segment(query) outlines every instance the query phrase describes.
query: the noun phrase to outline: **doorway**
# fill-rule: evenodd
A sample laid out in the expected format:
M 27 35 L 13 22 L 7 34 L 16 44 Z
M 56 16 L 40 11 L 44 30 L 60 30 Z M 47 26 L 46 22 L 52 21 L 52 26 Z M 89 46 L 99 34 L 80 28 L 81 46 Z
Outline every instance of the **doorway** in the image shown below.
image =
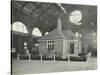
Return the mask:
M 70 43 L 70 54 L 74 54 L 74 43 Z

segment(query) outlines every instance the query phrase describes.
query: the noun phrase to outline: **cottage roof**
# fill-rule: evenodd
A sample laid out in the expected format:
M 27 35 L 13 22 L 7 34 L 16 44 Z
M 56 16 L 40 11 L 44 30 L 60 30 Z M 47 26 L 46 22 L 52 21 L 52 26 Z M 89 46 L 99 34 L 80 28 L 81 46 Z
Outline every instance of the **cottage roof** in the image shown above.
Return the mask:
M 49 33 L 49 34 L 45 36 L 40 38 L 38 41 L 41 40 L 48 40 L 59 39 L 63 39 L 72 40 L 76 39 L 75 34 L 70 30 L 61 30 L 61 31 L 56 28 L 57 29 L 55 29 Z

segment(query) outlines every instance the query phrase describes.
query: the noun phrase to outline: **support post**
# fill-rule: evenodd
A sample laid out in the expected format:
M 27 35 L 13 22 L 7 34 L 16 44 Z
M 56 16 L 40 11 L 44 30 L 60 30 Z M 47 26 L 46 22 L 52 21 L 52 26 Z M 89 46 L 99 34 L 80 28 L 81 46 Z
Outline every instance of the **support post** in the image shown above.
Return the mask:
M 54 63 L 55 61 L 55 53 L 54 55 Z
M 17 60 L 19 61 L 19 53 L 17 56 Z
M 42 59 L 42 54 L 40 55 L 41 61 L 42 63 L 43 57 Z
M 91 56 L 91 52 L 89 52 L 86 56 L 86 61 L 88 62 L 90 60 Z
M 70 54 L 68 54 L 68 62 L 70 62 Z
M 29 54 L 29 62 L 31 59 L 31 54 Z

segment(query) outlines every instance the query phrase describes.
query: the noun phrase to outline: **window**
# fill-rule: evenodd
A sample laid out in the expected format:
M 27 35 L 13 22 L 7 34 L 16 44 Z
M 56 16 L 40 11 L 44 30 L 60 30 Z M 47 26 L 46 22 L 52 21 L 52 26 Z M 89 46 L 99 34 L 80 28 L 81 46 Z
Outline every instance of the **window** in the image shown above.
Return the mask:
M 24 42 L 24 46 L 27 46 L 27 42 Z
M 36 36 L 40 36 L 41 38 L 42 34 L 40 30 L 38 29 L 40 28 L 35 27 L 32 32 L 32 35 Z
M 70 54 L 74 54 L 74 43 L 70 43 Z
M 75 35 L 77 38 L 79 36 L 79 32 L 76 32 Z
M 76 32 L 75 35 L 76 37 L 80 37 L 81 39 L 82 35 L 82 34 L 78 32 Z
M 12 30 L 15 31 L 24 33 L 28 33 L 26 26 L 22 23 L 20 22 L 15 22 L 14 24 L 13 22 Z
M 79 34 L 80 39 L 82 36 L 82 34 Z
M 47 49 L 50 50 L 54 50 L 54 42 L 55 41 L 49 40 L 47 42 Z
M 94 23 L 92 21 L 91 25 L 94 26 Z
M 50 32 L 46 32 L 45 35 L 48 35 L 49 33 Z
M 94 31 L 92 31 L 92 35 L 95 39 L 96 36 L 96 32 Z

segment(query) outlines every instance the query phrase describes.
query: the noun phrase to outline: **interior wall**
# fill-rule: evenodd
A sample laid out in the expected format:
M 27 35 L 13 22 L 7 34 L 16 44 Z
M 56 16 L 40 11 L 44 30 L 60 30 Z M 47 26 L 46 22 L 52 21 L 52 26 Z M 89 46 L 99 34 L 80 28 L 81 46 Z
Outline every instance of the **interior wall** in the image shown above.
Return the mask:
M 19 53 L 24 54 L 25 53 L 24 46 L 24 42 L 27 42 L 27 46 L 30 52 L 32 52 L 32 47 L 34 47 L 34 46 L 37 41 L 35 40 L 38 40 L 29 36 L 15 35 L 14 33 L 12 36 L 12 42 L 11 40 L 12 46 L 10 47 L 15 48 L 16 48 L 16 53 Z
M 48 55 L 47 44 L 47 40 L 43 40 L 41 41 L 42 40 L 38 41 L 39 43 L 39 54 L 43 54 L 44 57 L 47 53 Z
M 98 47 L 96 47 L 97 45 L 97 34 L 95 30 L 96 35 L 94 36 L 93 37 L 93 32 L 91 31 L 83 30 L 82 35 L 83 35 L 82 38 L 82 49 L 86 52 L 93 50 L 93 49 Z
M 19 53 L 24 54 L 25 50 L 24 52 L 24 42 L 27 42 L 28 43 L 27 37 L 17 36 L 19 35 L 13 35 L 13 36 L 12 40 L 13 38 L 12 45 L 13 43 L 13 48 L 16 48 L 16 53 Z

